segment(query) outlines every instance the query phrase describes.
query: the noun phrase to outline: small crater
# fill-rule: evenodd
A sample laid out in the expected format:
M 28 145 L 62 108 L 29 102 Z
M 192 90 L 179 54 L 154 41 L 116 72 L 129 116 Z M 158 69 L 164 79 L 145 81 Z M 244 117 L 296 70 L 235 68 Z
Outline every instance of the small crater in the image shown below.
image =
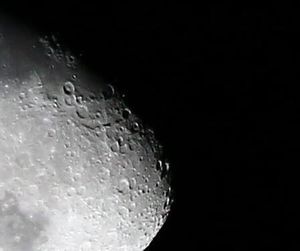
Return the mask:
M 65 93 L 65 94 L 70 95 L 74 93 L 75 92 L 75 88 L 72 82 L 68 81 L 64 83 L 63 90 Z

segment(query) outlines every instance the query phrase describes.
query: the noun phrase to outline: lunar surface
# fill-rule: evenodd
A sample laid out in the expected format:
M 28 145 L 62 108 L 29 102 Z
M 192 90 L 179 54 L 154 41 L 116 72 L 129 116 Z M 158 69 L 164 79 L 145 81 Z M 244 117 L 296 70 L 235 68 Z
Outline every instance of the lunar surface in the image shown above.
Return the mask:
M 169 169 L 169 164 L 162 159 L 162 148 L 155 138 L 153 131 L 145 127 L 141 121 L 132 113 L 115 89 L 83 66 L 76 57 L 63 48 L 54 36 L 41 36 L 31 28 L 24 27 L 0 17 L 0 251 L 141 251 L 147 247 L 163 225 L 170 210 L 172 202 Z

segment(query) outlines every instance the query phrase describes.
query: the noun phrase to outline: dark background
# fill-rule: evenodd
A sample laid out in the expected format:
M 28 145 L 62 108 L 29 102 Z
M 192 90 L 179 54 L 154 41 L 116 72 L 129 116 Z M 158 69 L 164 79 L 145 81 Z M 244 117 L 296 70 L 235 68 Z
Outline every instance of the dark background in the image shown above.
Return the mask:
M 147 250 L 218 250 L 222 249 L 239 250 L 251 250 L 259 248 L 278 250 L 294 250 L 299 246 L 296 233 L 299 228 L 298 184 L 299 154 L 299 69 L 299 10 L 296 6 L 243 4 L 203 4 L 199 6 L 187 4 L 176 4 L 162 1 L 157 5 L 152 3 L 134 4 L 102 4 L 84 1 L 80 3 L 42 2 L 38 3 L 6 6 L 2 10 L 47 32 L 54 32 L 75 54 L 83 53 L 83 62 L 96 72 L 105 77 L 106 81 L 114 83 L 120 91 L 126 94 L 127 101 L 133 111 L 155 130 L 171 163 L 176 198 L 171 214 L 163 228 Z

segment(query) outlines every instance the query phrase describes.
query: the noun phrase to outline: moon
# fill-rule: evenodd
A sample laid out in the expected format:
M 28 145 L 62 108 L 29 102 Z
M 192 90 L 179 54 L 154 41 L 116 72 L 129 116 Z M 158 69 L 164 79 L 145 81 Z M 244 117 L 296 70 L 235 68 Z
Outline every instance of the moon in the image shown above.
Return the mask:
M 110 85 L 82 64 L 79 59 L 62 46 L 53 35 L 43 36 L 37 31 L 1 16 L 0 21 L 0 251 L 86 251 L 90 250 L 113 251 L 142 251 L 148 246 L 164 224 L 169 213 L 173 200 L 170 179 L 169 163 L 162 158 L 162 148 L 151 129 L 147 128 L 125 103 L 121 95 Z

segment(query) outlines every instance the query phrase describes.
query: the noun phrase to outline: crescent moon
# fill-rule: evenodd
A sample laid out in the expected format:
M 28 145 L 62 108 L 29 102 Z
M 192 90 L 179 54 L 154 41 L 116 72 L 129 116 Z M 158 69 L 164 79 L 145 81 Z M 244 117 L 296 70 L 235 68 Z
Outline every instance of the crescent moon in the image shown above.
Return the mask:
M 155 136 L 153 131 L 145 127 L 138 117 L 132 113 L 114 87 L 105 83 L 101 78 L 87 69 L 76 56 L 64 49 L 56 38 L 50 35 L 41 37 L 34 29 L 1 17 L 0 22 L 0 251 L 76 251 L 80 250 L 123 251 L 143 251 L 151 242 L 165 222 L 173 201 L 170 180 L 169 163 L 162 159 L 162 148 Z

